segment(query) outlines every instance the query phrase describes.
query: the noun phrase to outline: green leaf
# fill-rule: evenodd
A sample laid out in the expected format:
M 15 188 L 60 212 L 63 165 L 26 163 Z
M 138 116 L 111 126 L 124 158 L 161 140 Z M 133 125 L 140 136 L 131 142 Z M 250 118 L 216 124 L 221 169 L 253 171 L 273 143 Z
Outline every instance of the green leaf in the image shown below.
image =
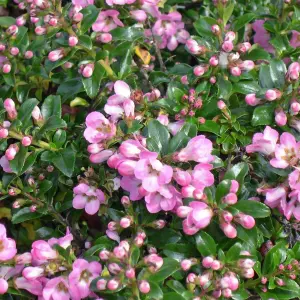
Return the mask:
M 229 262 L 236 261 L 240 255 L 240 254 L 243 249 L 243 247 L 241 243 L 235 243 L 226 253 L 226 261 Z
M 66 139 L 66 132 L 64 130 L 60 129 L 58 129 L 55 133 L 53 137 L 53 143 L 57 146 L 55 147 L 60 148 L 65 143 Z
M 24 166 L 28 150 L 28 147 L 24 147 L 24 146 L 20 144 L 19 146 L 19 150 L 15 157 L 11 162 L 10 160 L 10 166 L 13 172 L 17 174 L 17 175 L 21 175 L 20 174 Z
M 30 220 L 36 219 L 41 217 L 42 215 L 41 213 L 37 212 L 31 212 L 29 207 L 25 207 L 20 209 L 14 214 L 13 214 L 12 218 L 12 222 L 13 224 L 17 224 Z
M 265 257 L 263 264 L 262 273 L 265 274 L 270 274 L 276 270 L 278 268 L 279 264 L 283 262 L 286 258 L 286 251 L 285 244 L 287 244 L 283 241 L 278 243 L 269 250 Z
M 125 41 L 133 41 L 141 37 L 143 37 L 143 31 L 141 28 L 133 27 L 119 27 L 115 29 L 109 32 L 112 36 L 114 41 L 120 40 Z
M 46 120 L 52 116 L 56 116 L 60 118 L 61 116 L 62 111 L 61 106 L 61 96 L 51 95 L 45 99 L 41 108 L 41 111 L 44 118 Z
M 73 173 L 75 165 L 75 155 L 76 155 L 75 151 L 71 148 L 66 148 L 64 149 L 63 149 L 53 153 L 52 161 L 55 166 L 56 167 L 65 175 L 68 177 L 71 177 Z
M 67 127 L 67 125 L 65 121 L 59 117 L 54 115 L 55 116 L 51 116 L 45 123 L 38 132 L 37 135 L 38 138 L 42 136 L 47 132 L 59 129 L 59 128 L 63 128 Z
M 234 10 L 235 4 L 233 0 L 231 3 L 227 4 L 228 5 L 224 8 L 223 17 L 223 21 L 224 25 L 226 25 L 230 18 Z
M 199 131 L 208 132 L 214 133 L 215 135 L 220 136 L 220 125 L 217 123 L 211 120 L 206 120 L 204 124 L 200 124 L 199 122 L 198 129 Z
M 90 50 L 91 50 L 93 46 L 91 38 L 87 35 L 82 35 L 78 37 L 79 42 L 79 46 L 80 45 Z
M 255 251 L 257 247 L 258 239 L 258 237 L 257 228 L 255 227 L 251 229 L 246 229 L 243 227 L 239 225 L 237 227 L 237 234 L 238 238 L 245 242 L 247 244 L 251 251 Z
M 161 230 L 147 230 L 147 234 L 150 245 L 151 244 L 157 247 L 163 248 L 166 244 L 175 244 L 179 242 L 181 238 L 181 234 L 180 232 L 170 228 L 165 227 Z
M 270 125 L 274 123 L 274 106 L 271 104 L 265 104 L 267 105 L 258 106 L 255 108 L 253 114 L 251 122 L 252 126 Z
M 229 179 L 233 180 L 234 179 L 238 181 L 240 185 L 240 187 L 243 183 L 245 176 L 248 174 L 249 170 L 248 164 L 244 162 L 239 162 L 241 163 L 236 164 L 229 170 L 228 170 L 224 176 L 224 179 Z
M 81 25 L 80 30 L 81 34 L 83 34 L 90 29 L 93 24 L 94 24 L 98 17 L 100 10 L 93 5 L 88 5 L 88 6 L 84 8 L 80 11 L 83 15 L 83 20 L 81 21 Z
M 218 78 L 217 82 L 219 90 L 219 94 L 218 97 L 222 99 L 228 100 L 231 94 L 232 90 L 232 85 L 230 81 L 224 79 L 224 77 L 220 75 Z
M 29 93 L 29 92 L 32 87 L 31 85 L 19 85 L 18 87 L 17 85 L 16 92 L 17 98 L 19 102 L 19 103 L 23 103 L 27 97 Z
M 61 95 L 63 98 L 64 99 L 70 99 L 75 95 L 76 95 L 82 91 L 84 90 L 83 84 L 81 78 L 75 78 L 70 80 L 69 80 L 62 83 L 58 88 L 57 93 Z
M 237 93 L 245 94 L 246 95 L 252 93 L 257 93 L 260 89 L 259 84 L 258 86 L 257 82 L 251 81 L 240 81 L 236 83 L 234 83 L 233 87 L 233 91 Z
M 271 60 L 269 65 L 261 65 L 260 67 L 259 78 L 260 84 L 262 88 L 281 88 L 284 86 L 285 82 L 286 66 L 282 60 L 278 60 L 275 59 Z
M 164 295 L 163 300 L 188 300 L 183 296 L 182 296 L 179 294 L 175 292 L 171 292 L 169 293 L 164 293 Z
M 16 23 L 16 19 L 12 17 L 8 16 L 4 16 L 0 17 L 0 26 L 7 27 L 8 27 L 15 24 Z
M 126 77 L 130 72 L 131 71 L 132 57 L 132 50 L 130 47 L 128 50 L 127 48 L 126 54 L 121 63 L 120 71 L 119 74 L 119 78 L 122 79 Z
M 202 256 L 206 256 L 215 255 L 217 250 L 216 244 L 213 238 L 207 233 L 203 231 L 200 231 L 195 237 L 196 241 L 196 245 L 198 250 L 201 254 Z
M 149 281 L 156 282 L 161 282 L 163 281 L 174 273 L 180 269 L 180 264 L 176 260 L 169 258 L 164 258 L 164 262 L 162 267 L 155 273 L 150 275 L 149 277 Z
M 195 124 L 187 123 L 185 123 L 178 133 L 170 140 L 169 149 L 169 153 L 173 153 L 185 147 L 191 138 L 195 137 L 197 134 L 197 128 Z
M 149 74 L 149 79 L 151 83 L 155 86 L 160 84 L 162 83 L 169 82 L 170 80 L 170 76 L 167 74 L 161 71 L 154 71 Z
M 250 50 L 243 58 L 243 59 L 252 60 L 270 60 L 270 54 L 265 50 L 259 47 L 255 48 Z
M 83 85 L 87 94 L 90 98 L 92 98 L 96 97 L 99 91 L 100 85 L 103 78 L 106 73 L 106 72 L 104 68 L 100 63 L 96 62 L 95 64 L 94 71 L 91 77 L 82 79 Z
M 145 299 L 147 300 L 158 299 L 156 300 L 163 299 L 164 294 L 161 289 L 157 283 L 153 282 L 150 281 L 149 283 L 151 288 L 149 293 L 147 294 Z
M 196 30 L 200 36 L 207 37 L 214 37 L 214 35 L 211 29 L 211 26 L 217 24 L 217 22 L 215 19 L 208 17 L 201 17 L 193 24 Z
M 38 100 L 35 98 L 31 98 L 29 99 L 28 99 L 23 103 L 18 111 L 18 121 L 19 119 L 22 123 L 22 128 L 24 128 L 24 129 L 28 127 L 31 121 L 31 114 L 33 110 L 38 103 Z
M 160 153 L 164 155 L 167 154 L 170 135 L 166 126 L 162 125 L 158 120 L 151 120 L 148 125 L 148 131 L 147 146 L 150 151 L 152 151 Z
M 269 216 L 271 212 L 270 211 L 269 207 L 268 207 L 264 204 L 256 201 L 246 200 L 241 200 L 243 201 L 239 201 L 233 206 L 231 207 L 235 208 L 244 213 L 250 215 L 255 218 L 264 218 Z
M 215 198 L 217 203 L 221 203 L 222 198 L 228 194 L 231 186 L 231 180 L 222 180 L 218 185 L 216 190 L 216 194 Z
M 252 13 L 246 13 L 236 18 L 233 23 L 233 30 L 236 31 L 237 31 L 243 27 L 247 24 L 251 22 L 256 16 L 256 14 Z
M 130 259 L 130 263 L 133 267 L 134 266 L 138 263 L 140 256 L 140 250 L 137 246 L 133 246 L 131 249 Z

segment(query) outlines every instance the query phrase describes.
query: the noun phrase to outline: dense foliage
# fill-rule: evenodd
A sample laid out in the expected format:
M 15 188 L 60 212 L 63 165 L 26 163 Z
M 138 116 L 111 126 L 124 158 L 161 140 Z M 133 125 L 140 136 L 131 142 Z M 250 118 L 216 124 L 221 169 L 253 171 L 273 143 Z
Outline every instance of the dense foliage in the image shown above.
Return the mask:
M 300 2 L 295 0 L 216 0 L 212 1 L 166 0 L 73 0 L 69 2 L 57 0 L 0 0 L 0 5 L 7 6 L 12 16 L 0 17 L 0 245 L 0 299 L 74 300 L 83 299 L 183 300 L 218 299 L 300 299 L 300 119 L 299 59 L 300 51 Z

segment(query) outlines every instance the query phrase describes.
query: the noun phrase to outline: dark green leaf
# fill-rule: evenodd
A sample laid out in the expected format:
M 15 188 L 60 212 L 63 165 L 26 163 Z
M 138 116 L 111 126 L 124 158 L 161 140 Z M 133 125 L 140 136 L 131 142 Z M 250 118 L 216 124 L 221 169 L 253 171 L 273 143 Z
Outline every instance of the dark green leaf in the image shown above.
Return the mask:
M 260 88 L 258 84 L 256 82 L 252 81 L 240 81 L 236 83 L 234 83 L 233 87 L 233 91 L 239 93 L 247 95 L 248 94 L 252 93 L 256 93 L 258 92 Z
M 61 116 L 61 96 L 51 95 L 45 99 L 41 108 L 41 111 L 43 116 L 45 120 L 49 119 L 52 116 L 56 116 L 60 118 Z
M 75 95 L 79 93 L 84 90 L 84 89 L 81 78 L 75 78 L 70 80 L 69 80 L 62 83 L 58 88 L 57 93 L 61 95 L 64 99 L 70 99 Z
M 43 215 L 41 213 L 37 212 L 31 212 L 29 207 L 25 207 L 20 209 L 14 214 L 13 214 L 12 218 L 12 222 L 13 224 L 17 224 L 30 220 L 39 218 Z
M 237 31 L 243 27 L 247 24 L 251 22 L 256 16 L 256 14 L 252 13 L 246 13 L 236 18 L 233 23 L 233 30 L 236 31 Z
M 19 150 L 14 159 L 10 161 L 10 166 L 13 172 L 17 174 L 18 175 L 20 175 L 22 169 L 25 163 L 26 157 L 28 151 L 28 147 L 24 147 L 23 145 L 19 145 Z
M 228 170 L 224 176 L 224 179 L 234 179 L 238 181 L 241 186 L 243 182 L 245 177 L 248 173 L 249 169 L 248 164 L 244 162 L 239 162 L 241 163 L 235 164 L 229 171 Z
M 282 242 L 277 243 L 274 247 L 269 250 L 265 257 L 263 264 L 262 273 L 265 274 L 270 274 L 275 271 L 278 267 L 280 263 L 281 263 L 285 260 L 286 256 L 286 250 L 285 245 L 286 243 L 282 241 Z
M 91 38 L 87 35 L 82 35 L 78 37 L 79 42 L 79 46 L 80 45 L 90 50 L 91 50 L 93 46 Z
M 195 237 L 196 241 L 196 245 L 199 252 L 200 252 L 202 256 L 206 256 L 215 255 L 217 250 L 215 241 L 214 240 L 209 234 L 203 231 L 200 231 Z
M 268 208 L 265 204 L 255 201 L 248 200 L 244 200 L 242 201 L 238 201 L 238 203 L 233 206 L 235 208 L 244 213 L 252 216 L 256 218 L 264 218 L 269 216 L 271 212 L 270 211 L 269 206 Z
M 96 97 L 99 91 L 100 85 L 103 78 L 106 73 L 105 69 L 104 68 L 100 63 L 96 62 L 95 64 L 94 71 L 91 77 L 87 78 L 85 78 L 83 77 L 82 81 L 86 92 L 89 97 L 92 98 Z
M 130 72 L 131 71 L 132 57 L 132 49 L 127 49 L 126 54 L 121 63 L 121 66 L 119 74 L 119 78 L 122 79 L 126 77 Z
M 81 34 L 83 34 L 91 28 L 91 27 L 95 22 L 96 21 L 100 11 L 101 10 L 97 8 L 93 5 L 89 5 L 80 11 L 83 15 L 83 21 L 82 19 L 80 30 Z
M 164 258 L 164 262 L 162 267 L 155 273 L 150 275 L 149 277 L 149 281 L 157 282 L 161 282 L 163 281 L 174 273 L 178 270 L 180 269 L 180 264 L 176 260 L 169 258 Z
M 8 27 L 15 24 L 16 23 L 16 19 L 12 17 L 8 16 L 1 16 L 0 19 L 0 26 L 7 27 Z
M 24 129 L 28 127 L 30 123 L 31 119 L 31 114 L 33 110 L 38 103 L 38 100 L 35 98 L 31 98 L 29 99 L 28 99 L 23 103 L 18 111 L 18 121 L 19 119 L 22 123 L 22 126 Z
M 75 164 L 75 156 L 76 154 L 72 148 L 66 148 L 59 151 L 53 153 L 52 161 L 55 166 L 65 175 L 68 177 L 71 177 L 73 173 Z
M 273 124 L 274 120 L 274 106 L 269 104 L 270 105 L 266 104 L 267 105 L 258 106 L 255 108 L 253 114 L 251 122 L 252 126 L 270 125 Z
M 59 129 L 59 128 L 63 128 L 67 127 L 67 125 L 65 121 L 59 117 L 54 115 L 49 118 L 41 128 L 38 133 L 37 136 L 37 137 L 41 137 L 47 132 Z
M 149 284 L 150 284 L 150 288 L 151 288 L 149 293 L 147 294 L 145 299 L 147 300 L 154 299 L 156 300 L 163 299 L 163 293 L 161 289 L 157 283 L 153 282 L 150 281 Z

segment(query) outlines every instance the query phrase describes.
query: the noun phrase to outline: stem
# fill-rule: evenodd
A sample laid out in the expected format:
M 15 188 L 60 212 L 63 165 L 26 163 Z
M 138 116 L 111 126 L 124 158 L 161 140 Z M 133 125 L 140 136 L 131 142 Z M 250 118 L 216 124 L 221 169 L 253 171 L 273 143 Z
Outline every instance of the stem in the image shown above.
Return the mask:
M 54 151 L 58 151 L 59 150 L 53 147 L 48 143 L 43 141 L 37 141 L 33 139 L 32 142 L 32 144 L 46 150 Z M 9 136 L 13 138 L 21 141 L 23 137 L 23 135 L 16 132 L 12 130 L 9 130 Z
M 155 49 L 156 54 L 160 65 L 160 69 L 164 72 L 168 71 L 167 70 L 167 69 L 163 61 L 160 49 L 159 49 L 155 35 L 153 33 L 151 25 L 149 19 L 148 21 L 148 25 L 151 31 L 151 33 Z

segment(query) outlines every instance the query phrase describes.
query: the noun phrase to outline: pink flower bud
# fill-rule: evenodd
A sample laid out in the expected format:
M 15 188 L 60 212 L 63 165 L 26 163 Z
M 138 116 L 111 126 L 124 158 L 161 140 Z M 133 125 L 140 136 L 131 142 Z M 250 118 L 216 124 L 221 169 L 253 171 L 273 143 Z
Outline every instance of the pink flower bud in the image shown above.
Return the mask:
M 233 215 L 229 212 L 228 211 L 224 211 L 222 212 L 222 216 L 223 220 L 227 223 L 230 223 L 233 219 Z
M 237 192 L 239 188 L 239 182 L 235 180 L 231 180 L 230 192 L 233 193 L 237 193 Z
M 234 41 L 234 40 L 236 36 L 236 34 L 232 31 L 230 31 L 226 33 L 225 36 L 225 41 Z
M 220 227 L 224 233 L 228 238 L 235 238 L 237 235 L 237 231 L 235 227 L 230 223 L 222 223 L 221 222 Z
M 124 196 L 121 198 L 121 202 L 123 206 L 128 207 L 131 203 L 131 202 L 128 196 Z
M 278 126 L 282 126 L 286 125 L 287 121 L 287 117 L 285 113 L 282 109 L 279 109 L 275 111 L 275 121 Z
M 8 287 L 8 283 L 4 278 L 0 278 L 0 295 L 2 295 L 6 293 L 8 289 L 9 285 Z
M 185 85 L 188 85 L 189 81 L 188 83 L 188 79 L 187 75 L 185 75 L 181 77 L 181 83 Z
M 234 218 L 235 221 L 244 227 L 244 228 L 249 229 L 253 228 L 255 225 L 255 220 L 252 216 L 241 213 L 238 213 Z
M 198 200 L 202 199 L 204 195 L 203 191 L 201 190 L 203 189 L 195 189 L 193 192 L 193 197 Z
M 68 42 L 70 47 L 73 47 L 77 45 L 78 43 L 78 38 L 75 36 L 70 36 Z
M 139 247 L 141 247 L 144 243 L 144 238 L 140 237 L 142 236 L 137 236 L 136 238 L 135 236 L 134 243 L 135 245 Z
M 100 41 L 102 43 L 110 43 L 112 40 L 112 35 L 109 33 L 102 33 L 97 37 L 97 41 Z
M 76 12 L 73 16 L 73 21 L 78 22 L 80 22 L 83 18 L 83 14 L 79 12 L 77 14 Z
M 7 137 L 9 133 L 7 129 L 5 128 L 0 128 L 0 139 L 6 138 Z
M 255 264 L 255 263 L 252 259 L 248 259 L 248 258 L 246 259 L 241 259 L 238 261 L 238 265 L 243 268 L 247 269 L 252 268 Z
M 31 51 L 26 51 L 24 55 L 25 58 L 27 59 L 31 59 L 33 56 L 33 52 Z
M 266 284 L 268 280 L 266 277 L 262 277 L 261 282 L 262 284 Z
M 211 30 L 215 35 L 219 35 L 221 31 L 219 25 L 216 24 L 211 26 Z
M 206 71 L 206 68 L 200 65 L 198 66 L 196 66 L 193 71 L 195 76 L 199 77 L 203 75 Z
M 183 271 L 188 271 L 191 267 L 193 265 L 191 260 L 187 259 L 183 259 L 185 260 L 181 261 L 181 267 Z
M 209 64 L 212 66 L 217 66 L 219 64 L 219 60 L 218 60 L 217 56 L 212 56 L 209 61 Z
M 211 269 L 216 270 L 218 270 L 222 268 L 221 262 L 217 260 L 214 260 L 211 264 Z
M 135 278 L 135 269 L 131 267 L 125 271 L 125 276 L 129 279 L 131 279 Z
M 5 155 L 8 160 L 13 160 L 18 152 L 19 150 L 18 146 L 14 144 L 12 144 L 12 146 L 11 144 L 7 150 L 6 149 Z
M 191 198 L 193 197 L 193 193 L 195 189 L 193 186 L 190 185 L 182 187 L 181 192 L 182 196 L 185 198 Z
M 14 188 L 10 188 L 8 191 L 8 193 L 10 196 L 14 196 L 17 195 L 16 190 Z
M 238 49 L 241 53 L 245 53 L 251 48 L 251 44 L 247 42 L 243 43 L 238 45 Z
M 100 251 L 99 256 L 100 259 L 104 261 L 109 259 L 110 253 L 108 250 L 104 249 L 105 250 Z
M 93 143 L 95 144 L 89 144 L 87 150 L 89 153 L 94 154 L 101 152 L 104 148 L 103 149 L 103 144 L 99 143 L 100 144 Z
M 23 277 L 24 277 L 29 280 L 33 280 L 38 278 L 42 276 L 43 276 L 44 272 L 44 268 L 40 267 L 26 267 L 22 272 Z
M 5 51 L 6 47 L 4 44 L 0 43 L 0 52 Z
M 134 11 L 130 11 L 130 14 L 132 18 L 139 22 L 143 22 L 147 19 L 147 15 L 145 11 L 143 10 L 132 10 Z
M 241 69 L 240 68 L 236 66 L 237 67 L 234 67 L 230 68 L 230 72 L 232 75 L 237 77 L 241 75 Z
M 234 205 L 236 203 L 238 199 L 236 194 L 234 193 L 230 193 L 228 194 L 224 197 L 223 202 L 229 205 Z
M 3 73 L 7 74 L 11 72 L 11 65 L 9 64 L 4 64 L 2 68 Z
M 178 217 L 182 218 L 186 218 L 189 213 L 193 210 L 191 207 L 187 206 L 179 206 L 177 209 L 176 213 Z
M 38 21 L 39 23 L 39 18 L 35 17 L 30 17 L 30 19 L 31 23 L 36 24 Z
M 88 64 L 83 68 L 82 73 L 83 77 L 87 78 L 91 77 L 94 71 L 94 64 Z
M 127 256 L 127 252 L 122 246 L 118 246 L 114 248 L 113 253 L 117 258 L 122 259 Z
M 211 279 L 212 277 L 212 273 L 208 272 L 203 272 L 201 276 L 198 277 L 199 283 L 200 286 L 202 287 L 208 284 L 208 283 Z
M 107 282 L 108 281 L 104 279 L 100 279 L 98 280 L 96 286 L 97 284 L 97 289 L 102 291 L 103 290 L 107 289 L 106 288 Z
M 153 222 L 153 224 L 156 229 L 163 229 L 165 227 L 166 223 L 166 221 L 162 220 L 157 220 Z
M 186 282 L 189 283 L 194 283 L 197 277 L 196 274 L 192 273 L 189 273 L 186 279 Z
M 249 60 L 245 60 L 241 65 L 240 63 L 240 68 L 244 71 L 250 71 L 250 70 L 254 69 L 255 65 L 255 63 L 253 61 Z
M 291 106 L 292 113 L 295 115 L 296 113 L 297 115 L 300 110 L 300 103 L 299 103 L 295 101 L 295 102 L 292 103 Z
M 219 298 L 220 298 L 222 294 L 222 291 L 220 290 L 216 290 L 214 291 L 213 291 L 212 295 L 214 296 L 212 297 Z
M 64 53 L 63 49 L 56 49 L 58 50 L 51 51 L 48 55 L 48 59 L 53 62 L 54 62 L 62 58 L 63 58 L 64 54 Z
M 32 137 L 28 136 L 24 136 L 26 137 L 23 137 L 22 141 L 22 145 L 26 147 L 31 145 L 32 141 Z
M 277 94 L 275 90 L 270 89 L 268 90 L 267 90 L 265 94 L 265 98 L 269 101 L 273 101 L 277 99 Z
M 254 94 L 247 94 L 245 98 L 245 102 L 249 105 L 252 106 L 256 106 L 258 103 L 259 105 L 260 99 L 255 97 L 257 96 L 253 93 Z
M 120 273 L 122 269 L 121 268 L 117 263 L 111 263 L 108 265 L 108 269 L 110 273 L 116 275 Z
M 125 115 L 128 119 L 129 117 L 134 118 L 135 106 L 134 102 L 130 99 L 126 99 L 123 103 L 123 104 Z
M 173 177 L 174 179 L 178 184 L 182 186 L 186 186 L 190 184 L 192 179 L 190 173 L 186 171 L 184 171 L 180 169 L 176 169 L 174 173 L 173 172 Z
M 202 261 L 202 263 L 203 267 L 207 268 L 211 268 L 211 266 L 214 261 L 213 257 L 209 256 L 205 257 L 204 257 Z
M 41 35 L 45 35 L 47 31 L 47 30 L 46 28 L 41 26 L 37 26 L 35 29 L 35 31 L 36 35 L 41 36 Z M 50 58 L 49 59 L 50 61 Z
M 137 162 L 133 160 L 127 159 L 129 160 L 123 160 L 118 166 L 118 172 L 123 176 L 130 176 L 134 175 L 134 172 Z
M 243 269 L 242 274 L 242 276 L 249 279 L 254 277 L 255 273 L 253 268 L 249 268 L 247 269 Z
M 17 116 L 17 112 L 15 106 L 15 104 L 13 100 L 9 98 L 7 98 L 4 102 L 3 104 L 5 109 L 7 112 L 10 118 L 11 119 L 15 119 Z
M 37 210 L 37 206 L 36 205 L 32 205 L 31 207 L 30 205 L 30 212 L 32 212 L 32 213 L 36 211 Z
M 222 45 L 222 47 L 223 51 L 227 52 L 231 52 L 232 51 L 234 46 L 232 42 L 233 41 L 225 41 Z
M 210 79 L 210 83 L 213 84 L 217 83 L 216 82 L 216 77 L 214 76 L 213 75 Z
M 227 107 L 224 101 L 220 100 L 217 102 L 218 109 L 219 108 L 221 110 L 225 109 Z
M 11 25 L 11 27 L 10 25 L 6 31 L 7 34 L 9 35 L 13 35 L 17 34 L 18 30 L 18 26 L 16 25 Z
M 16 18 L 16 25 L 20 27 L 20 26 L 24 26 L 26 22 L 26 20 L 24 16 L 19 16 L 21 17 Z
M 150 285 L 148 281 L 144 280 L 142 280 L 139 284 L 139 291 L 143 294 L 147 294 L 149 293 L 151 288 L 150 289 Z
M 18 264 L 24 265 L 27 264 L 31 264 L 32 260 L 32 256 L 30 252 L 26 252 L 20 255 L 16 255 L 14 258 L 14 259 L 17 265 Z
M 107 288 L 112 291 L 117 290 L 119 286 L 120 282 L 116 279 L 112 279 L 110 280 L 109 280 L 107 284 Z
M 231 298 L 232 294 L 232 293 L 231 289 L 227 288 L 222 290 L 222 295 L 226 298 Z

